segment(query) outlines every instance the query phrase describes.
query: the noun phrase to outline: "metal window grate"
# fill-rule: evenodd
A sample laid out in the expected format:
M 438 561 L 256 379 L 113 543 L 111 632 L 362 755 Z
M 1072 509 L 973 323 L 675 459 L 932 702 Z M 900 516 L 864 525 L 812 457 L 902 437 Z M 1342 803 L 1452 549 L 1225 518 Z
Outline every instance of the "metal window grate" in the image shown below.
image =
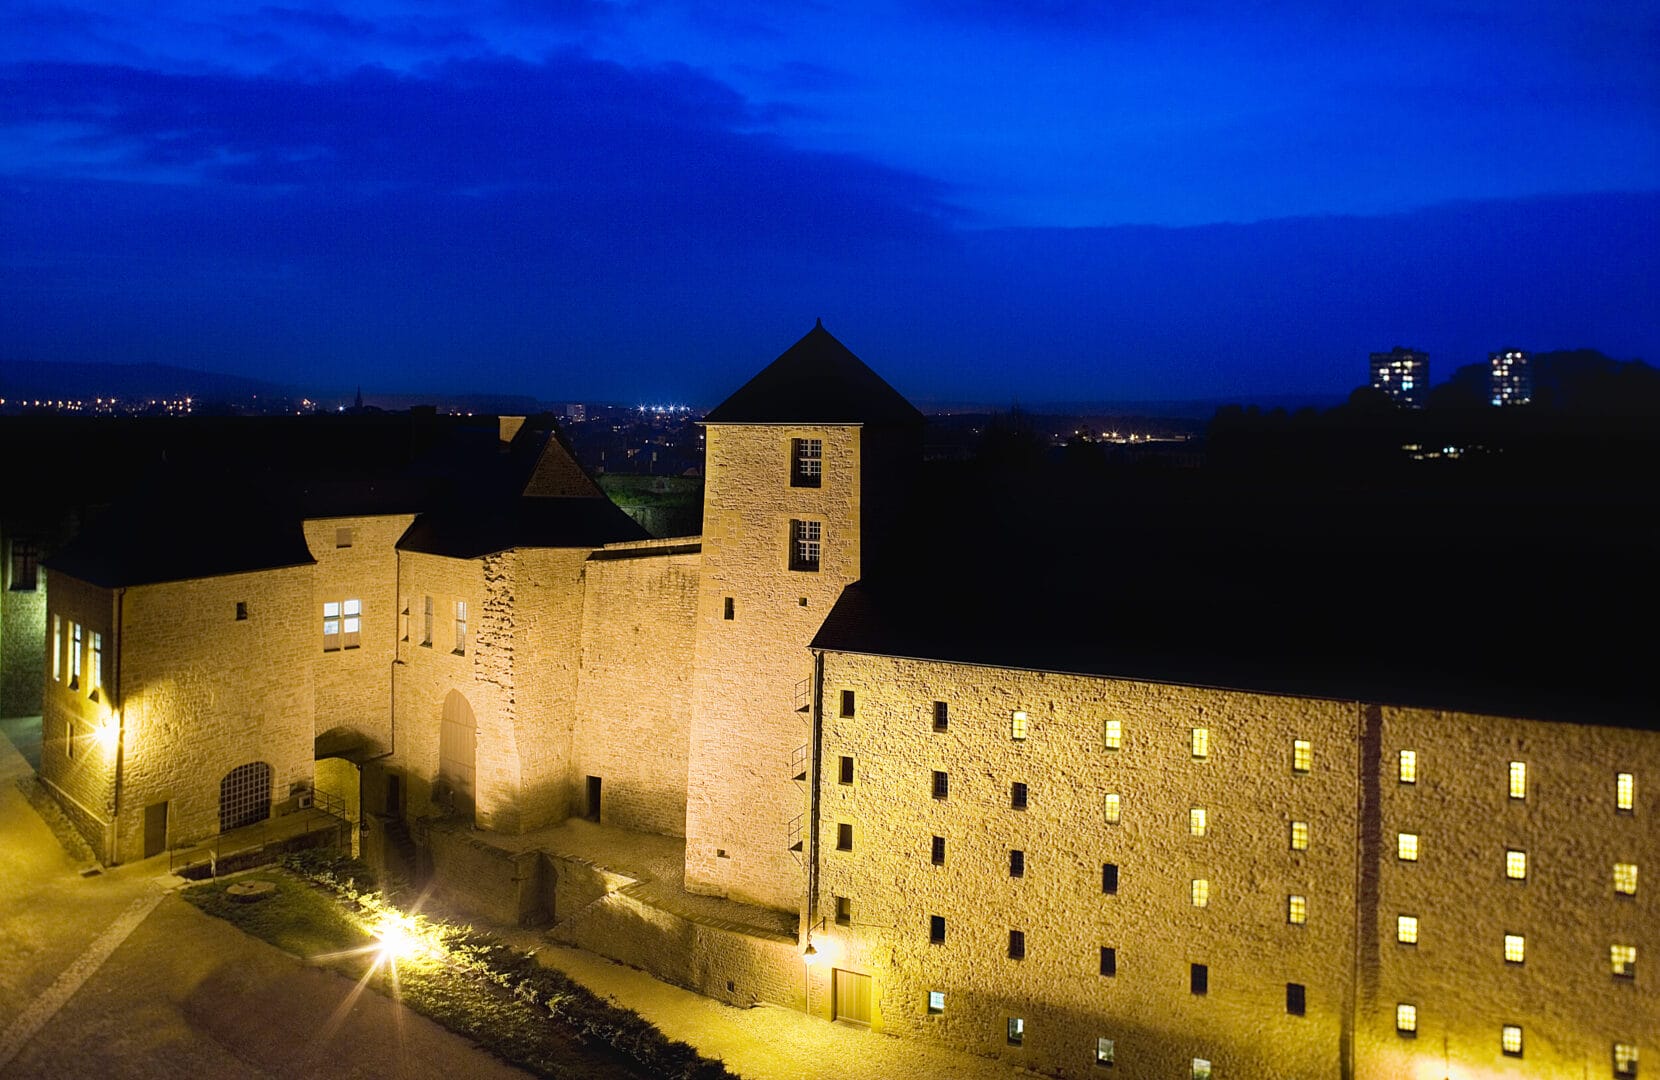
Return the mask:
M 227 831 L 268 819 L 271 810 L 272 768 L 261 761 L 238 766 L 223 778 L 220 785 L 220 831 Z

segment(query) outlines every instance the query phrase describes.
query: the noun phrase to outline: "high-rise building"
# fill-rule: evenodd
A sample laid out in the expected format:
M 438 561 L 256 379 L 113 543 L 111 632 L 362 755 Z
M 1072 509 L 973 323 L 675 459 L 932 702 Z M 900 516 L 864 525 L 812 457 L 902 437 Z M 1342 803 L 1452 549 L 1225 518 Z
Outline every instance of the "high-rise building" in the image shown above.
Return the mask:
M 1531 402 L 1533 386 L 1529 353 L 1516 349 L 1506 349 L 1490 354 L 1490 370 L 1489 375 L 1490 401 L 1493 406 L 1525 405 Z
M 1386 353 L 1370 353 L 1370 386 L 1386 393 L 1400 405 L 1409 408 L 1422 408 L 1429 381 L 1429 354 L 1418 350 L 1398 346 Z

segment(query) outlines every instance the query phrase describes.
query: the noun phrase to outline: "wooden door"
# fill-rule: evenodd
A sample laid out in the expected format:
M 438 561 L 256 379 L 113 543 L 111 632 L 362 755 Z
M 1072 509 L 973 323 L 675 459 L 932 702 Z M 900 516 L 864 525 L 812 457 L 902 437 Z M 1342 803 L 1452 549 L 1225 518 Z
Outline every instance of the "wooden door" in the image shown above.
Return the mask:
M 869 1025 L 871 1018 L 871 976 L 840 969 L 834 969 L 835 1019 Z
M 167 847 L 167 829 L 169 805 L 167 800 L 146 806 L 145 811 L 144 843 L 143 856 L 147 858 L 163 853 Z
M 456 811 L 470 818 L 475 806 L 475 768 L 477 729 L 475 717 L 466 699 L 459 692 L 451 690 L 445 699 L 441 718 L 440 759 L 440 778 L 446 782 L 452 792 Z

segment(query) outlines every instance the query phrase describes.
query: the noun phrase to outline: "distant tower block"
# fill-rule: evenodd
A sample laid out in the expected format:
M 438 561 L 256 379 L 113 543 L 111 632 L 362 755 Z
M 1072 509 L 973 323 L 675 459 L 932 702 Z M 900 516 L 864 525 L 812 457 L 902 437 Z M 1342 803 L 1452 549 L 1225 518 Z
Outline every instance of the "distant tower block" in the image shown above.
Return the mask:
M 1490 403 L 1495 406 L 1510 406 L 1531 404 L 1533 385 L 1529 353 L 1516 349 L 1506 349 L 1490 354 L 1489 384 L 1490 388 Z
M 1370 386 L 1386 393 L 1401 407 L 1422 409 L 1429 382 L 1429 355 L 1423 351 L 1398 346 L 1386 353 L 1370 353 Z

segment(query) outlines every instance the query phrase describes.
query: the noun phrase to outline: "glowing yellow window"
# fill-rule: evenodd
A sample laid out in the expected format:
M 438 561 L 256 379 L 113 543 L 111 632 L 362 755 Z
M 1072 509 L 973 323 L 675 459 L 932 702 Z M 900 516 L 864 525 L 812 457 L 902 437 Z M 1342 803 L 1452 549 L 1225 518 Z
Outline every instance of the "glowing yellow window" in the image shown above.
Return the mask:
M 1417 944 L 1419 933 L 1419 921 L 1417 917 L 1412 915 L 1397 915 L 1397 942 L 1407 944 Z
M 1612 974 L 1619 977 L 1630 978 L 1635 977 L 1635 966 L 1637 953 L 1635 945 L 1617 945 L 1610 946 L 1610 954 Z
M 1191 729 L 1191 756 L 1196 759 L 1203 759 L 1208 757 L 1209 745 L 1209 735 L 1208 728 L 1196 728 Z
M 1415 784 L 1417 771 L 1417 756 L 1415 750 L 1400 750 L 1399 755 L 1399 782 L 1405 784 Z
M 1523 935 L 1515 934 L 1504 934 L 1504 959 L 1510 963 L 1523 963 L 1525 959 L 1525 940 Z
M 1203 837 L 1207 834 L 1208 822 L 1207 812 L 1204 808 L 1196 807 L 1190 809 L 1189 827 L 1190 835 L 1196 837 Z
M 1523 851 L 1512 849 L 1507 849 L 1505 865 L 1507 878 L 1515 880 L 1524 880 L 1527 876 L 1527 854 Z
M 1616 781 L 1616 808 L 1620 811 L 1632 811 L 1634 807 L 1634 774 L 1622 772 L 1617 774 Z
M 1503 1025 L 1501 1033 L 1501 1049 L 1504 1054 L 1511 1056 L 1521 1056 L 1523 1052 L 1523 1039 L 1522 1028 L 1518 1025 Z
M 1290 826 L 1290 849 L 1295 850 L 1307 850 L 1309 846 L 1309 823 L 1305 821 L 1291 821 Z
M 1104 722 L 1103 731 L 1103 741 L 1105 750 L 1117 750 L 1121 749 L 1122 733 L 1122 721 L 1115 719 L 1111 719 Z
M 1398 1003 L 1396 1010 L 1396 1027 L 1398 1033 L 1409 1035 L 1415 1034 L 1417 1030 L 1417 1010 L 1415 1005 L 1403 1003 Z
M 1209 890 L 1209 884 L 1208 879 L 1192 879 L 1191 884 L 1191 902 L 1193 907 L 1204 908 L 1208 906 Z
M 1508 795 L 1512 799 L 1525 799 L 1527 786 L 1527 766 L 1525 762 L 1517 761 L 1510 761 L 1509 768 Z
M 1292 768 L 1295 773 L 1310 773 L 1312 763 L 1312 743 L 1308 740 L 1296 739 L 1293 743 L 1293 751 Z
M 1418 834 L 1401 832 L 1397 837 L 1397 848 L 1398 858 L 1402 861 L 1417 861 L 1419 854 L 1419 839 Z
M 1121 807 L 1121 796 L 1117 793 L 1107 793 L 1104 797 L 1104 818 L 1107 824 L 1116 824 L 1120 823 Z
M 1614 886 L 1616 893 L 1627 895 L 1635 895 L 1637 891 L 1637 883 L 1638 869 L 1636 863 L 1614 863 Z
M 1302 925 L 1307 923 L 1307 901 L 1305 896 L 1291 894 L 1288 898 L 1288 923 L 1295 925 Z
M 1636 1077 L 1638 1073 L 1638 1048 L 1635 1044 L 1621 1043 L 1615 1043 L 1613 1047 L 1613 1054 L 1614 1076 L 1619 1077 Z
M 1028 734 L 1028 714 L 1023 711 L 1014 711 L 1011 716 L 1011 739 L 1019 741 L 1027 739 Z

